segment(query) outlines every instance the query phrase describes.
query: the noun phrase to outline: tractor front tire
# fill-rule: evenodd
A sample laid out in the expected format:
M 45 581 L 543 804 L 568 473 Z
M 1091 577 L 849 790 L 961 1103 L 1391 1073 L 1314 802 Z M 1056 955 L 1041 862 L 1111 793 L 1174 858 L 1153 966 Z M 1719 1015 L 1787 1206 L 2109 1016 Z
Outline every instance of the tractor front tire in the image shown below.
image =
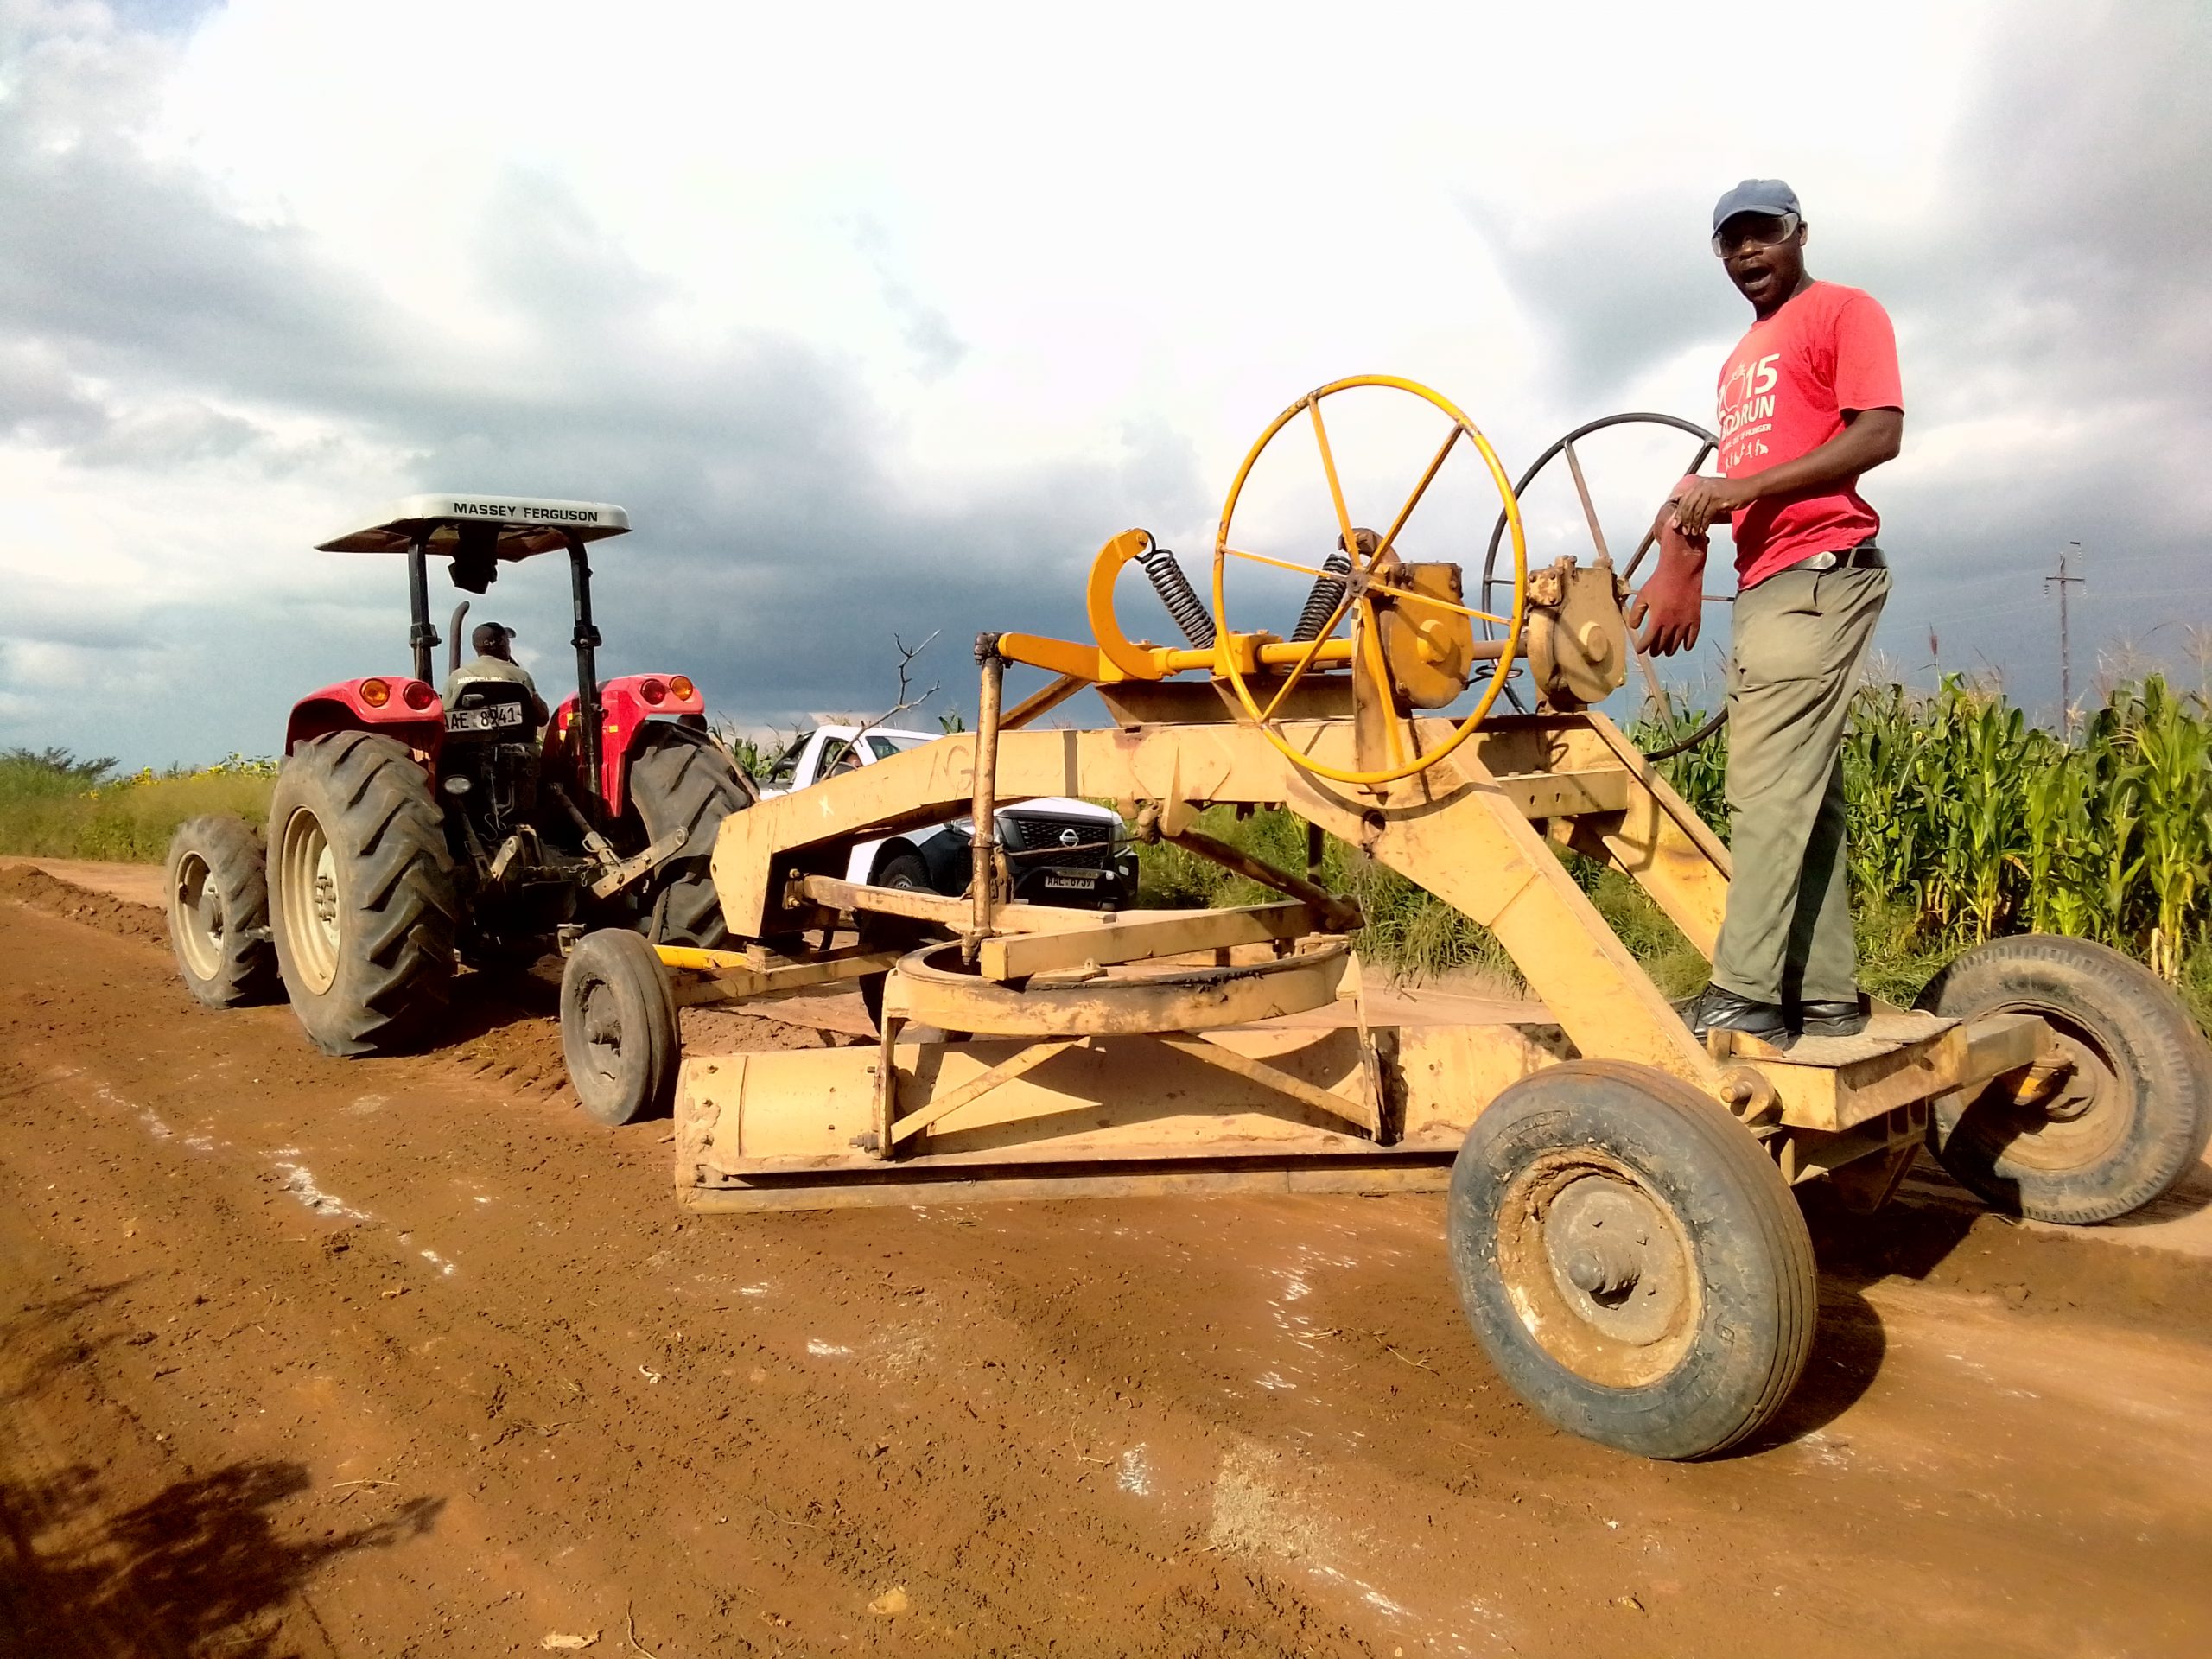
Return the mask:
M 332 734 L 305 743 L 284 760 L 274 791 L 270 821 L 270 898 L 276 953 L 291 1006 L 312 1039 L 325 1052 L 343 1058 L 396 1052 L 418 1046 L 431 1033 L 448 1001 L 454 969 L 458 897 L 442 817 L 427 775 L 406 747 L 386 736 L 352 731 Z
M 206 816 L 184 822 L 174 834 L 166 855 L 165 884 L 168 931 L 182 976 L 193 996 L 207 1007 L 220 1009 L 275 1000 L 281 988 L 269 922 L 269 899 L 263 842 L 254 827 L 235 816 Z
M 572 1085 L 585 1112 L 600 1123 L 618 1127 L 645 1116 L 665 1115 L 672 1103 L 680 1054 L 680 1027 L 675 1001 L 656 950 L 634 931 L 604 928 L 588 934 L 575 945 L 563 969 L 559 1020 L 563 1056 Z
M 1915 1006 L 1940 1015 L 1964 1019 L 1997 1012 L 2027 1012 L 2043 1016 L 2073 1067 L 2052 1098 L 2032 1106 L 2016 1106 L 2005 1078 L 1969 1096 L 1946 1095 L 1935 1101 L 1929 1136 L 1936 1157 L 1955 1178 L 1997 1209 L 2049 1223 L 2094 1224 L 2127 1214 L 2165 1193 L 2202 1157 L 2212 1124 L 2212 1052 L 2171 988 L 2140 964 L 2100 944 L 2062 936 L 2024 935 L 1985 943 L 1954 959 L 1928 984 Z
M 628 791 L 649 845 L 680 826 L 689 833 L 683 849 L 647 877 L 639 925 L 657 942 L 716 950 L 726 945 L 729 936 L 709 867 L 715 837 L 722 819 L 753 804 L 753 798 L 728 754 L 702 734 L 663 722 L 651 728 L 631 766 Z
M 1715 1454 L 1751 1436 L 1782 1407 L 1810 1354 L 1818 1300 L 1815 1261 L 1805 1222 L 1788 1184 L 1752 1135 L 1713 1101 L 1654 1067 L 1583 1059 L 1551 1065 L 1509 1087 L 1474 1119 L 1452 1170 L 1446 1227 L 1456 1290 L 1478 1342 L 1507 1382 L 1544 1417 L 1567 1431 L 1649 1459 L 1682 1459 Z

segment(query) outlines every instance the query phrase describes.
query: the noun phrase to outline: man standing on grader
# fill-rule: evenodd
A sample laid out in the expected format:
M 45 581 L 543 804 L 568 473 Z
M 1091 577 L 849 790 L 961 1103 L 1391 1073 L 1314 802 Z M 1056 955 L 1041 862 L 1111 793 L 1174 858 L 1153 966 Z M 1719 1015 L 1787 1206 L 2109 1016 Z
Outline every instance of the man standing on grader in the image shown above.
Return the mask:
M 1738 581 L 1726 696 L 1731 746 L 1727 784 L 1736 865 L 1709 987 L 1689 1011 L 1694 1029 L 1736 1029 L 1784 1047 L 1798 1035 L 1851 1036 L 1865 1029 L 1847 886 L 1841 741 L 1849 702 L 1891 584 L 1874 511 L 1857 492 L 1860 474 L 1899 454 L 1904 417 L 1893 329 L 1882 307 L 1864 291 L 1814 279 L 1804 268 L 1807 231 L 1796 194 L 1780 180 L 1745 180 L 1718 201 L 1712 245 L 1756 320 L 1729 356 L 1718 384 L 1720 478 L 1684 477 L 1662 511 L 1660 569 L 1642 591 L 1643 649 L 1662 656 L 1696 644 L 1709 525 L 1732 522 Z

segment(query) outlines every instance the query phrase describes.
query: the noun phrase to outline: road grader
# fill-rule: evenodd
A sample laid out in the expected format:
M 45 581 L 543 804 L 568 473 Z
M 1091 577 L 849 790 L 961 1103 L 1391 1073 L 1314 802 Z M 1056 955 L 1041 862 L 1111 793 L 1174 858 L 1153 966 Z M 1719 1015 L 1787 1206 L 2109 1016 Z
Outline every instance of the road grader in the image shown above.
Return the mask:
M 1728 849 L 1596 704 L 1623 684 L 1633 656 L 1616 570 L 1571 435 L 1561 445 L 1594 544 L 1532 572 L 1516 491 L 1476 424 L 1435 391 L 1388 377 L 1326 385 L 1282 410 L 1246 455 L 1217 524 L 1208 601 L 1143 529 L 1107 540 L 1090 573 L 1087 641 L 1007 632 L 981 635 L 978 727 L 726 819 L 710 866 L 730 939 L 713 949 L 602 929 L 578 940 L 563 971 L 562 1039 L 580 1100 L 611 1122 L 672 1105 L 677 1198 L 702 1212 L 1093 1194 L 1446 1191 L 1449 1268 L 1474 1335 L 1503 1377 L 1555 1425 L 1651 1458 L 1704 1457 L 1744 1441 L 1775 1417 L 1808 1359 L 1817 1306 L 1814 1254 L 1794 1189 L 1819 1179 L 1859 1211 L 1886 1203 L 1923 1143 L 1992 1204 L 2075 1224 L 2119 1217 L 2165 1191 L 2205 1146 L 2212 1053 L 2159 981 L 2101 946 L 2040 936 L 1993 942 L 1952 961 L 1911 1010 L 1876 1003 L 1864 1034 L 1773 1046 L 1720 1029 L 1699 1039 L 1594 907 L 1562 853 L 1623 871 L 1709 957 L 1732 872 Z M 1224 865 L 1281 896 L 1261 905 L 1102 914 L 1010 902 L 1005 860 L 980 832 L 963 898 L 846 881 L 848 848 L 960 810 L 988 827 L 1001 802 L 1055 795 L 1113 800 L 1141 836 Z M 1401 873 L 1491 931 L 1525 977 L 1530 999 L 1492 1020 L 1380 1014 L 1354 949 L 1362 914 L 1318 880 L 1326 836 Z M 880 1039 L 872 1046 L 785 1052 L 683 1053 L 678 1009 L 880 977 Z M 1439 444 L 1387 520 L 1353 516 L 1330 422 L 1352 399 L 1383 399 L 1434 425 Z M 1255 467 L 1281 442 L 1319 467 L 1332 512 L 1302 558 L 1257 549 L 1239 512 Z M 1499 528 L 1476 594 L 1452 561 L 1416 559 L 1424 495 L 1455 461 L 1497 497 Z M 1200 812 L 1281 808 L 1307 825 L 1306 868 L 1279 868 L 1205 831 Z M 1236 626 L 1228 611 L 1236 573 L 1274 565 L 1313 584 L 1291 637 Z M 1132 639 L 1116 614 L 1116 582 L 1139 563 L 1186 634 L 1180 646 Z M 1046 728 L 1042 719 L 1090 690 L 1111 718 L 1098 728 Z M 1009 703 L 1007 671 L 1042 671 L 1044 683 Z

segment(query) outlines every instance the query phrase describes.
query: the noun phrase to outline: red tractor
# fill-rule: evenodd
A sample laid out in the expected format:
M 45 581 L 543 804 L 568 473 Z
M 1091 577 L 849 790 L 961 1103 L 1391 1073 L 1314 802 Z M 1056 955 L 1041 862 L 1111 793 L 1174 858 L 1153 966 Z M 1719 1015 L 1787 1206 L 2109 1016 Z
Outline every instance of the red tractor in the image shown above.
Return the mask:
M 597 677 L 587 544 L 630 528 L 622 508 L 590 503 L 440 495 L 409 497 L 372 525 L 321 543 L 324 551 L 404 554 L 409 575 L 413 674 L 350 679 L 313 692 L 290 711 L 266 840 L 240 819 L 200 817 L 180 828 L 168 855 L 168 931 L 185 979 L 197 998 L 213 1007 L 273 998 L 279 980 L 308 1033 L 325 1052 L 350 1057 L 417 1046 L 433 1033 L 460 963 L 486 968 L 533 962 L 571 928 L 629 927 L 659 943 L 719 946 L 726 932 L 708 865 L 719 822 L 755 799 L 751 783 L 707 729 L 700 692 L 683 674 Z M 456 589 L 482 595 L 505 563 L 565 550 L 572 582 L 577 692 L 549 712 L 520 680 L 463 678 L 448 702 L 434 683 L 429 561 L 443 556 Z

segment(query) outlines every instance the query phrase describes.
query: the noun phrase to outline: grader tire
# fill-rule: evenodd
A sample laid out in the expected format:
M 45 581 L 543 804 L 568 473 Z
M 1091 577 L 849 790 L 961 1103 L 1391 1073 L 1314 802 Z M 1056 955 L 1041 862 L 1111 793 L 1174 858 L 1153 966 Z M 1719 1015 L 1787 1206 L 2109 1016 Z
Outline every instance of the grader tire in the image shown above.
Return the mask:
M 2050 1222 L 2082 1225 L 2123 1217 L 2165 1193 L 2202 1157 L 2212 1127 L 2212 1052 L 2170 987 L 2142 966 L 2104 945 L 2066 937 L 2028 934 L 1986 943 L 1954 959 L 1923 990 L 1916 1006 L 1942 1016 L 1962 1018 L 2016 1010 L 2043 1015 L 2075 1064 L 2074 1073 L 2049 1102 L 2020 1108 L 2002 1078 L 1968 1100 L 1948 1095 L 1935 1101 L 1929 1136 L 1938 1160 L 1955 1178 L 1998 1210 Z
M 310 741 L 284 760 L 270 809 L 270 899 L 277 958 L 294 1011 L 318 1047 L 342 1058 L 390 1052 L 417 1046 L 429 1035 L 447 1003 L 455 964 L 457 892 L 442 816 L 427 776 L 406 747 L 386 736 L 342 731 Z
M 264 846 L 259 833 L 242 818 L 207 815 L 186 821 L 175 831 L 165 858 L 165 885 L 168 932 L 182 976 L 192 995 L 205 1006 L 218 1009 L 274 1001 L 281 991 L 275 949 L 269 931 L 269 899 Z
M 570 1081 L 586 1113 L 599 1122 L 617 1127 L 646 1116 L 665 1115 L 672 1103 L 681 1050 L 677 1009 L 655 949 L 634 931 L 606 928 L 586 935 L 571 951 L 563 970 L 560 1008 L 563 1052 Z
M 1573 1061 L 1551 1066 L 1503 1091 L 1474 1121 L 1453 1168 L 1446 1225 L 1458 1296 L 1480 1344 L 1507 1381 L 1549 1421 L 1576 1434 L 1644 1457 L 1680 1460 L 1716 1454 L 1755 1433 L 1778 1411 L 1803 1369 L 1813 1339 L 1818 1295 L 1814 1256 L 1802 1215 L 1779 1172 L 1743 1127 L 1688 1085 L 1649 1067 L 1608 1061 Z
M 723 818 L 752 804 L 753 799 L 728 757 L 701 733 L 661 723 L 652 728 L 631 767 L 629 791 L 650 844 L 681 826 L 689 833 L 683 850 L 650 876 L 639 922 L 641 929 L 651 930 L 658 919 L 658 942 L 711 949 L 724 948 L 729 937 L 710 872 L 710 861 L 716 833 Z

